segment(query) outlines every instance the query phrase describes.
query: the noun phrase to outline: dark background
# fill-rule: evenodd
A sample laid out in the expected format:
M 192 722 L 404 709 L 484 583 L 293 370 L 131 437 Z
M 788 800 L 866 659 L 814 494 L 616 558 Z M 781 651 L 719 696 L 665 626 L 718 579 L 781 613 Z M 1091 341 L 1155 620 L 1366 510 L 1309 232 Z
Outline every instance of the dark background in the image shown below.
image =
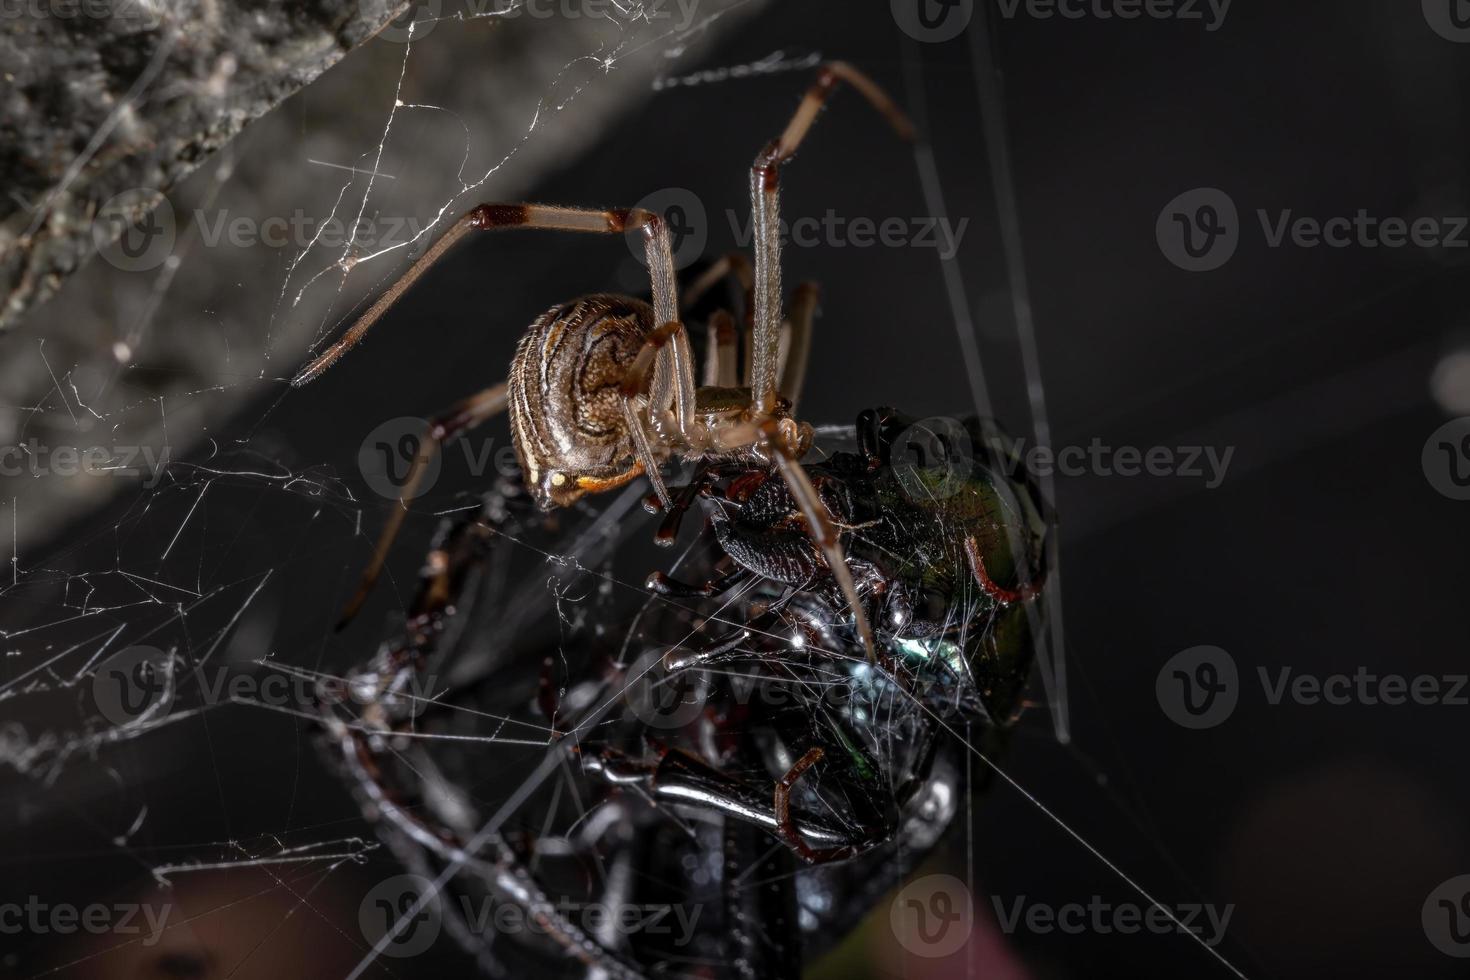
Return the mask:
M 1419 922 L 1423 900 L 1440 881 L 1467 871 L 1466 707 L 1268 705 L 1255 672 L 1449 674 L 1465 672 L 1465 506 L 1435 492 L 1419 465 L 1424 442 L 1448 416 L 1429 391 L 1435 363 L 1460 344 L 1467 313 L 1465 249 L 1267 248 L 1254 210 L 1312 215 L 1449 216 L 1469 213 L 1464 105 L 1470 49 L 1434 34 L 1416 3 L 1237 3 L 1213 34 L 1200 21 L 1003 18 L 984 7 L 1003 99 L 1040 369 L 1054 445 L 1235 447 L 1230 473 L 1218 490 L 1186 478 L 1059 477 L 1056 490 L 1073 742 L 1058 744 L 1045 703 L 1028 712 L 1004 767 L 1024 788 L 1162 902 L 1236 906 L 1222 955 L 1247 976 L 1465 976 L 1464 966 L 1431 947 Z M 300 722 L 228 708 L 141 741 L 70 761 L 55 780 L 15 777 L 7 875 L 20 895 L 44 882 L 80 891 L 124 889 L 150 865 L 274 832 L 293 842 L 367 833 L 341 789 L 320 771 Z M 607 288 L 637 289 L 640 269 L 622 243 L 531 234 L 473 239 L 452 254 L 336 369 L 300 393 L 271 382 L 230 433 L 208 433 L 300 470 L 330 466 L 359 488 L 355 458 L 361 438 L 382 420 L 427 414 L 501 377 L 522 326 L 553 301 Z M 972 38 L 921 45 L 899 31 L 885 3 L 799 0 L 775 4 L 719 45 L 712 66 L 815 51 L 857 63 L 924 116 L 949 216 L 971 219 L 957 260 L 997 416 L 1018 436 L 1034 433 L 992 182 L 995 146 L 985 140 Z M 787 279 L 820 281 L 824 297 L 802 415 L 838 423 L 877 403 L 920 415 L 961 415 L 974 409 L 938 258 L 928 248 L 790 248 Z M 346 513 L 318 514 L 276 483 L 225 481 L 182 541 L 216 584 L 224 619 L 264 567 L 278 571 L 239 629 L 289 663 L 336 665 L 362 659 L 402 598 L 383 587 L 348 634 L 332 636 L 329 624 L 369 546 Z M 784 75 L 654 93 L 593 151 L 540 181 L 536 200 L 627 205 L 665 186 L 691 189 L 709 212 L 711 255 L 734 245 L 726 209 L 746 220 L 746 168 L 755 150 L 783 126 L 806 78 Z M 1043 904 L 1142 899 L 1015 789 L 998 784 L 973 801 L 973 878 L 982 919 L 993 895 Z M 825 116 L 785 178 L 785 214 L 911 218 L 929 214 L 913 155 L 849 92 Z M 1007 937 L 1031 976 L 1228 976 L 1197 944 L 1179 936 L 1028 934 Z M 1187 732 L 1159 710 L 1154 678 L 1174 653 L 1204 643 L 1229 650 L 1245 679 L 1239 708 L 1219 728 Z M 1215 272 L 1185 273 L 1160 254 L 1154 222 L 1175 195 L 1202 185 L 1227 191 L 1246 226 L 1235 258 Z M 171 535 L 192 496 L 142 506 L 132 498 L 72 529 L 52 549 L 59 567 L 95 568 L 111 550 L 149 548 Z M 394 552 L 393 572 L 411 576 L 434 522 L 427 512 L 473 482 L 451 464 Z M 123 858 L 106 843 L 145 802 L 152 815 Z M 396 976 L 439 975 L 429 959 L 390 967 Z M 335 927 L 313 920 L 306 933 L 331 946 Z M 356 899 L 350 883 L 340 905 L 349 934 Z M 963 874 L 963 835 L 945 858 Z M 362 879 L 392 872 L 382 856 Z M 264 947 L 288 939 L 262 926 Z M 46 615 L 40 599 L 17 622 Z M 370 534 L 385 504 L 363 516 Z

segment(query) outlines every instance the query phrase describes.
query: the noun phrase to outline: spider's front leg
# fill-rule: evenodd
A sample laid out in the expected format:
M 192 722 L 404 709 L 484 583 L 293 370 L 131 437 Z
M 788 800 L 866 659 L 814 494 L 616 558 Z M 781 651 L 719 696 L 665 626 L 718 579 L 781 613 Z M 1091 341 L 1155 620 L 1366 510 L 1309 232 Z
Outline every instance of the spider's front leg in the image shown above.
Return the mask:
M 776 420 L 768 419 L 761 426 L 762 442 L 791 493 L 806 523 L 809 534 L 826 559 L 831 573 L 852 612 L 856 629 L 870 662 L 876 664 L 878 657 L 874 636 L 860 596 L 840 542 L 839 534 L 809 477 L 799 461 L 799 452 L 784 435 Z

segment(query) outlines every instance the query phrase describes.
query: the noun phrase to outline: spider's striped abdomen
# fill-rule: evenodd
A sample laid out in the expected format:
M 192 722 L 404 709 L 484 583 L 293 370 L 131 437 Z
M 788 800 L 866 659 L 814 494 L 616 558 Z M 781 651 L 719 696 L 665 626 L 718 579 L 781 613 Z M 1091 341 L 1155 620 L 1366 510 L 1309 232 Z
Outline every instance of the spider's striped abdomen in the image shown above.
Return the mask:
M 637 298 L 599 293 L 556 306 L 539 316 L 519 343 L 509 376 L 509 406 L 514 446 L 529 489 L 541 507 L 565 506 L 587 493 L 615 485 L 637 474 L 633 461 L 635 447 L 622 411 L 621 385 L 655 323 L 652 308 Z

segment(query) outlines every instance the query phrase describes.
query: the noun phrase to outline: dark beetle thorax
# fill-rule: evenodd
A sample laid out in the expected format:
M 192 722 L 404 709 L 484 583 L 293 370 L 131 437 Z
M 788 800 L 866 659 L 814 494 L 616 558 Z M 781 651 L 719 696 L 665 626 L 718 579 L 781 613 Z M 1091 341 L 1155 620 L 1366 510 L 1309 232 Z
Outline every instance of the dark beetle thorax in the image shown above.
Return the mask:
M 579 477 L 606 479 L 629 469 L 635 447 L 625 425 L 621 403 L 621 384 L 654 324 L 651 306 L 631 297 L 597 294 L 554 307 L 537 318 L 519 343 L 509 377 L 509 406 L 515 449 L 528 486 L 542 507 L 565 505 L 583 494 L 576 484 Z

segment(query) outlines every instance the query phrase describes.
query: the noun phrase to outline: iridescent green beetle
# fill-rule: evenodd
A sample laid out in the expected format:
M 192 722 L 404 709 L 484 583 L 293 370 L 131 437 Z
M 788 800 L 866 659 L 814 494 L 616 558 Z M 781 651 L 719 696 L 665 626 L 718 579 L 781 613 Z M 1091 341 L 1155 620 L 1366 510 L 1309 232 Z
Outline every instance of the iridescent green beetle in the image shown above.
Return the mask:
M 1030 668 L 1041 617 L 1040 596 L 1046 573 L 1047 522 L 1043 501 L 1004 433 L 989 420 L 910 419 L 888 408 L 864 411 L 856 424 L 858 452 L 839 452 L 809 470 L 835 525 L 843 528 L 847 560 L 891 664 L 909 668 L 935 707 L 961 707 L 993 724 L 1004 724 L 1013 712 Z M 831 594 L 833 612 L 843 609 L 831 587 L 823 555 L 810 546 L 794 503 L 778 480 L 762 480 L 754 487 L 735 485 L 717 500 L 712 516 L 721 547 L 744 569 L 802 591 Z M 955 701 L 968 681 L 973 699 Z
M 934 840 L 952 816 L 957 766 L 935 764 L 965 731 L 977 743 L 993 749 L 1017 713 L 1042 628 L 1048 525 L 1042 500 L 1001 431 L 991 422 L 907 418 L 887 408 L 864 411 L 856 424 L 857 450 L 835 452 L 808 470 L 826 517 L 842 534 L 845 559 L 877 641 L 877 662 L 865 657 L 849 604 L 805 526 L 805 517 L 784 483 L 761 467 L 709 471 L 679 495 L 683 507 L 702 497 L 721 551 L 736 567 L 699 586 L 680 585 L 660 573 L 649 584 L 667 595 L 705 596 L 718 603 L 710 624 L 745 622 L 701 651 L 681 645 L 662 659 L 670 675 L 743 663 L 736 676 L 765 676 L 802 694 L 791 703 L 751 705 L 738 698 L 736 708 L 690 720 L 691 744 L 713 744 L 752 727 L 769 732 L 759 765 L 745 759 L 743 769 L 776 775 L 775 795 L 762 802 L 761 778 L 731 779 L 694 752 L 672 748 L 682 738 L 662 730 L 652 759 L 607 755 L 593 766 L 616 785 L 639 784 L 655 799 L 700 799 L 704 805 L 772 831 L 809 865 L 880 855 L 899 836 Z M 802 777 L 819 766 L 817 781 Z

